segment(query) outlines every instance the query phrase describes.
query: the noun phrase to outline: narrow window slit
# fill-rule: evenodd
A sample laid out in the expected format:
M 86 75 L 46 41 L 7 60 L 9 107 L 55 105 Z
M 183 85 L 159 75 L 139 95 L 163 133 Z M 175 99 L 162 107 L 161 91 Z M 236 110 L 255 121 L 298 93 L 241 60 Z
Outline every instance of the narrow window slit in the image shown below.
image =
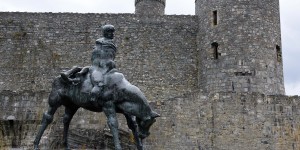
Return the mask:
M 213 52 L 213 57 L 214 59 L 218 59 L 219 57 L 220 52 L 219 54 L 218 49 L 219 44 L 216 42 L 214 42 L 211 44 Z
M 281 49 L 279 45 L 276 45 L 277 61 L 280 62 L 282 62 L 282 54 Z
M 217 25 L 218 23 L 218 13 L 216 9 L 214 12 L 213 10 L 213 25 Z

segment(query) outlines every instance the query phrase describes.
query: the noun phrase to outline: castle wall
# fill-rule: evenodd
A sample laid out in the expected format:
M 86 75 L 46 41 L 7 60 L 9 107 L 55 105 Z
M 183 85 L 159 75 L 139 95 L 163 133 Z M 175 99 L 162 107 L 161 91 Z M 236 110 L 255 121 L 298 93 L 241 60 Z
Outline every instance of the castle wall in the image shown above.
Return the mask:
M 158 119 L 158 123 L 152 131 L 151 136 L 145 142 L 148 149 L 184 149 L 225 150 L 257 150 L 268 149 L 272 150 L 299 149 L 299 99 L 298 95 L 294 97 L 282 96 L 268 96 L 257 93 L 247 94 L 249 93 L 226 93 L 202 94 L 198 91 L 185 96 L 168 100 L 156 108 L 161 112 L 162 118 Z
M 238 1 L 233 0 L 219 1 L 212 1 L 196 0 L 196 15 L 199 16 L 199 37 L 198 41 L 200 58 L 199 87 L 205 87 L 207 92 L 229 91 L 242 92 L 261 92 L 267 94 L 285 94 L 283 76 L 281 52 L 281 46 L 279 6 L 279 0 L 269 1 L 270 0 Z M 217 44 L 217 53 L 215 47 L 211 44 Z
M 90 65 L 90 55 L 96 39 L 100 37 L 100 26 L 108 23 L 113 24 L 116 28 L 115 42 L 118 47 L 118 52 L 116 60 L 117 67 L 125 76 L 131 82 L 141 89 L 151 103 L 162 102 L 170 98 L 180 96 L 197 88 L 197 72 L 196 49 L 197 17 L 191 16 L 181 16 L 141 17 L 130 14 L 120 14 L 116 15 L 106 14 L 83 14 L 61 13 L 16 13 L 0 12 L 0 83 L 1 109 L 0 113 L 1 119 L 1 130 L 8 133 L 2 135 L 1 148 L 20 147 L 30 149 L 44 111 L 47 109 L 47 101 L 53 79 L 61 72 L 70 69 L 73 65 L 82 66 Z M 95 130 L 102 130 L 107 129 L 105 115 L 79 109 L 73 119 L 71 126 L 71 132 L 76 129 Z M 54 117 L 53 126 L 48 128 L 41 141 L 42 148 L 52 144 L 58 135 L 49 134 L 62 126 L 61 122 L 64 108 L 60 108 Z M 128 130 L 124 122 L 124 117 L 120 116 L 120 129 Z M 15 129 L 21 129 L 17 132 L 11 134 Z
M 0 91 L 0 117 L 1 115 L 0 122 L 0 149 L 21 148 L 27 148 L 25 149 L 32 148 L 33 141 L 36 131 L 35 131 L 39 126 L 44 109 L 48 106 L 46 106 L 47 97 L 48 93 L 44 92 L 39 92 L 35 93 L 30 91 L 23 91 L 22 93 L 18 93 L 10 91 Z
M 148 138 L 144 140 L 145 149 L 203 149 L 208 150 L 212 149 L 253 150 L 269 149 L 273 150 L 294 149 L 299 149 L 300 110 L 299 97 L 277 96 L 268 96 L 257 93 L 220 93 L 208 94 L 195 91 L 190 93 L 164 101 L 160 101 L 149 103 L 153 108 L 161 114 L 161 116 L 150 130 L 151 134 Z M 46 93 L 34 93 L 27 91 L 20 93 L 14 93 L 7 91 L 1 92 L 1 109 L 6 111 L 1 111 L 1 116 L 8 112 L 15 117 L 2 118 L 0 122 L 0 148 L 18 148 L 31 149 L 36 132 L 39 125 L 44 105 L 40 105 L 41 98 L 45 102 Z M 111 145 L 110 137 L 105 124 L 105 119 L 102 114 L 94 113 L 89 114 L 85 111 L 80 110 L 76 115 L 71 124 L 70 133 L 70 142 L 71 146 L 79 148 L 94 148 L 87 145 L 107 146 Z M 61 138 L 62 128 L 62 111 L 59 111 L 52 125 L 48 127 L 41 141 L 41 148 L 47 148 L 55 146 Z M 123 146 L 132 147 L 133 143 L 129 141 L 132 137 L 126 128 L 124 122 L 120 121 L 120 128 L 124 131 L 122 135 Z
M 299 149 L 299 97 L 279 96 L 284 92 L 280 44 L 281 46 L 278 1 L 241 1 L 237 2 L 232 0 L 211 2 L 196 0 L 196 16 L 161 16 L 122 14 L 84 14 L 62 13 L 16 13 L 0 12 L 0 118 L 0 148 L 19 148 L 30 149 L 43 113 L 47 108 L 47 98 L 51 89 L 51 83 L 54 77 L 75 65 L 82 66 L 90 65 L 90 59 L 91 51 L 96 39 L 100 37 L 100 26 L 109 23 L 116 27 L 116 33 L 115 42 L 118 47 L 118 52 L 116 60 L 117 67 L 125 76 L 128 80 L 140 88 L 145 94 L 151 105 L 161 115 L 151 129 L 151 136 L 144 141 L 146 149 L 242 149 L 248 150 L 259 149 Z M 95 145 L 104 148 L 112 149 L 111 137 L 108 132 L 104 115 L 79 109 L 71 122 L 70 133 L 70 144 L 76 148 L 96 148 L 87 146 Z M 48 148 L 57 146 L 61 137 L 63 109 L 60 108 L 54 118 L 53 124 L 47 129 L 41 141 L 41 148 Z M 122 146 L 127 149 L 132 148 L 132 137 L 122 115 L 118 115 L 122 139 Z M 218 53 L 214 54 L 213 42 L 218 43 Z M 217 9 L 217 24 L 214 26 L 213 15 Z M 275 94 L 278 96 L 265 96 L 270 94 Z
M 52 79 L 56 76 L 58 76 L 61 71 L 70 69 L 73 66 L 85 66 L 90 65 L 90 59 L 92 48 L 96 39 L 100 37 L 100 26 L 109 23 L 115 25 L 116 31 L 115 43 L 118 47 L 118 51 L 116 61 L 117 67 L 125 76 L 128 80 L 140 88 L 146 95 L 150 101 L 162 100 L 180 95 L 193 89 L 197 88 L 197 62 L 196 49 L 197 18 L 192 16 L 163 16 L 154 18 L 123 14 L 114 15 L 108 14 L 90 14 L 46 13 L 42 14 L 38 13 L 6 13 L 2 12 L 0 15 L 0 56 L 1 61 L 0 64 L 1 71 L 0 78 L 0 91 L 6 90 L 19 92 L 25 90 L 36 92 L 41 91 L 50 91 Z
M 33 149 L 33 142 L 38 131 L 41 126 L 41 121 L 43 114 L 47 109 L 47 100 L 49 93 L 44 91 L 37 92 L 27 91 L 18 92 L 6 91 L 0 91 L 0 117 L 0 149 L 22 148 L 23 149 Z M 108 127 L 106 124 L 106 118 L 103 113 L 94 113 L 80 108 L 72 120 L 70 127 L 69 142 L 72 148 L 82 149 L 86 148 L 93 149 L 113 149 L 113 141 Z M 63 139 L 62 135 L 63 131 L 63 122 L 62 124 L 64 110 L 61 106 L 55 114 L 53 122 L 48 126 L 43 135 L 39 147 L 42 149 L 63 149 L 63 146 L 61 142 Z M 118 115 L 120 127 L 120 136 L 122 147 L 125 149 L 133 149 L 134 145 L 132 134 L 127 127 L 124 116 Z

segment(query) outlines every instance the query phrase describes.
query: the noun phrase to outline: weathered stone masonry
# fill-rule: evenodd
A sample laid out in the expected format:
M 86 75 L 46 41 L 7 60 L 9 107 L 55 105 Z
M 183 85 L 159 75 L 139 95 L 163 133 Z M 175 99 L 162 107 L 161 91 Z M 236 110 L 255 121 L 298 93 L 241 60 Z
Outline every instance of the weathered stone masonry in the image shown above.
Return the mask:
M 109 23 L 117 28 L 115 40 L 118 50 L 116 61 L 117 66 L 129 81 L 141 88 L 152 105 L 162 116 L 151 130 L 151 135 L 145 142 L 145 149 L 223 149 L 244 150 L 263 149 L 299 149 L 299 97 L 277 96 L 284 93 L 281 53 L 280 25 L 278 0 L 272 1 L 245 0 L 237 2 L 232 0 L 222 1 L 214 1 L 196 0 L 196 16 L 167 16 L 163 15 L 166 2 L 162 0 L 141 0 L 136 2 L 136 14 L 88 14 L 66 13 L 20 13 L 0 12 L 0 121 L 0 148 L 18 148 L 31 149 L 33 140 L 42 114 L 47 107 L 47 99 L 53 78 L 74 65 L 85 66 L 90 64 L 90 54 L 95 41 L 100 35 L 99 26 Z M 110 148 L 110 137 L 107 131 L 105 115 L 79 109 L 71 124 L 71 133 L 70 140 L 73 148 Z M 60 137 L 62 108 L 55 116 L 53 126 L 48 128 L 41 142 L 41 148 L 56 148 Z M 122 137 L 122 144 L 127 150 L 132 148 L 131 138 L 122 116 L 120 116 L 120 129 L 125 131 Z
M 196 88 L 197 72 L 196 48 L 197 18 L 190 16 L 163 16 L 154 18 L 124 14 L 113 15 L 107 14 L 60 14 L 16 13 L 1 13 L 1 33 L 5 34 L 1 39 L 1 67 L 3 70 L 0 76 L 1 90 L 21 91 L 25 90 L 42 91 L 40 90 L 50 91 L 52 80 L 58 73 L 75 65 L 82 66 L 90 65 L 90 54 L 95 41 L 100 35 L 100 31 L 99 26 L 108 23 L 114 24 L 118 30 L 116 34 L 116 43 L 119 49 L 116 61 L 119 69 L 125 74 L 128 80 L 141 87 L 143 91 L 152 91 L 146 95 L 152 99 L 161 100 L 168 96 L 173 97 L 192 90 Z
M 204 90 L 217 92 L 222 91 L 247 92 L 259 92 L 267 94 L 285 94 L 284 90 L 282 60 L 279 59 L 276 47 L 281 45 L 279 6 L 279 0 L 270 1 L 266 0 L 242 0 L 237 2 L 236 0 L 214 1 L 196 0 L 196 15 L 199 16 L 199 46 L 201 66 L 199 71 L 200 77 L 199 81 L 200 87 L 206 86 Z M 217 52 L 212 47 L 212 43 L 218 43 Z M 213 57 L 217 54 L 218 58 Z
M 222 149 L 226 150 L 231 149 L 244 149 L 251 150 L 270 149 L 274 150 L 293 149 L 300 149 L 299 138 L 300 134 L 299 129 L 300 112 L 299 97 L 275 96 L 268 96 L 258 93 L 221 93 L 205 94 L 195 90 L 193 93 L 170 99 L 163 102 L 159 102 L 151 103 L 162 116 L 159 120 L 161 125 L 157 124 L 151 131 L 151 136 L 145 141 L 146 149 L 194 149 L 198 148 L 207 149 Z M 34 93 L 27 91 L 19 94 L 7 92 L 1 92 L 1 101 L 5 101 L 1 109 L 9 108 L 6 113 L 22 119 L 5 119 L 1 120 L 1 144 L 2 148 L 16 147 L 30 149 L 37 128 L 39 124 L 39 119 L 42 114 L 44 105 L 37 107 L 43 97 L 47 97 L 46 93 Z M 106 120 L 95 113 L 90 114 L 85 111 L 80 111 L 74 119 L 71 129 L 71 141 L 77 138 L 79 132 L 83 138 L 82 141 L 88 139 L 79 129 L 85 129 L 83 133 L 95 136 L 91 129 L 96 129 L 98 134 L 105 129 L 105 124 L 98 120 Z M 44 136 L 48 138 L 43 140 L 42 146 L 48 147 L 54 143 L 60 138 L 59 133 L 49 134 L 49 130 L 52 131 L 61 130 L 59 126 L 61 119 L 56 119 L 63 114 L 59 112 L 54 122 L 54 126 L 50 127 Z M 106 140 L 102 138 L 103 134 L 95 135 L 102 143 Z M 96 142 L 92 140 L 80 143 L 81 145 L 95 143 Z M 86 118 L 85 120 L 87 124 L 81 125 L 82 118 Z M 87 133 L 90 129 L 93 133 Z M 70 143 L 79 143 L 75 141 Z M 128 139 L 131 136 L 127 135 Z M 84 117 L 79 115 L 86 115 Z
M 114 24 L 117 29 L 115 40 L 119 50 L 116 60 L 119 69 L 123 72 L 127 79 L 142 89 L 150 101 L 164 101 L 170 98 L 182 95 L 197 88 L 197 76 L 193 76 L 197 73 L 197 52 L 193 51 L 196 49 L 197 17 L 189 16 L 163 16 L 154 18 L 125 14 L 112 15 L 110 14 L 86 14 L 46 13 L 42 14 L 36 13 L 1 13 L 1 31 L 4 35 L 1 39 L 1 71 L 0 77 L 1 87 L 1 91 L 5 90 L 20 93 L 24 91 L 31 91 L 35 93 L 42 91 L 49 92 L 53 78 L 60 72 L 70 68 L 74 65 L 85 66 L 90 64 L 90 54 L 95 41 L 100 35 L 99 26 L 108 23 Z M 100 128 L 100 124 L 105 125 L 103 116 L 97 116 L 93 113 L 89 113 L 80 110 L 74 118 L 74 122 L 79 122 L 80 126 L 91 128 L 94 127 Z M 11 112 L 5 108 L 13 107 L 5 104 L 2 118 L 6 120 L 9 115 L 15 116 L 16 120 L 23 119 L 18 117 L 19 111 Z M 33 114 L 34 119 L 39 120 L 39 116 L 42 112 Z M 36 106 L 46 110 L 46 105 Z M 47 96 L 43 97 L 45 103 L 47 100 Z M 19 102 L 20 98 L 11 104 Z M 32 109 L 24 107 L 18 109 Z M 102 117 L 102 121 L 93 121 L 101 119 Z M 82 113 L 85 117 L 81 116 Z
M 155 15 L 164 15 L 165 12 L 166 0 L 135 0 L 135 14 L 142 15 L 146 15 L 150 16 Z
M 299 149 L 299 101 L 299 97 L 275 96 L 268 96 L 258 93 L 222 93 L 205 94 L 196 91 L 193 93 L 189 93 L 188 96 L 183 96 L 168 100 L 158 107 L 164 117 L 160 119 L 163 126 L 159 127 L 158 131 L 152 130 L 156 133 L 152 135 L 148 141 L 151 146 L 156 145 L 153 149 L 191 149 L 238 150 L 256 150 L 269 149 L 274 150 L 295 149 Z

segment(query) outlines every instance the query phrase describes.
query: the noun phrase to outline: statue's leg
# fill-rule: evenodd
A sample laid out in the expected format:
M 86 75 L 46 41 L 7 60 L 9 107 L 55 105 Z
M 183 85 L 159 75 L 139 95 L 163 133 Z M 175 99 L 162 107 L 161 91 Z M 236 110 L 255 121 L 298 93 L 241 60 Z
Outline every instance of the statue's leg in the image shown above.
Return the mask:
M 73 66 L 72 69 L 71 69 L 67 71 L 63 72 L 60 74 L 62 79 L 66 81 L 73 82 L 80 82 L 78 81 L 79 79 L 78 78 L 72 79 L 71 80 L 70 76 L 76 73 L 81 71 L 82 68 L 75 66 Z
M 139 137 L 138 131 L 138 127 L 137 123 L 133 117 L 134 116 L 132 116 L 125 114 L 124 114 L 127 121 L 128 127 L 131 129 L 134 136 L 134 137 L 136 144 L 138 150 L 143 150 L 143 146 L 142 141 Z
M 71 149 L 69 148 L 68 139 L 68 132 L 70 123 L 74 115 L 78 109 L 77 107 L 65 107 L 65 112 L 63 120 L 64 126 L 64 132 L 63 137 L 64 141 L 63 145 L 65 146 L 66 150 L 67 150 Z
M 81 71 L 82 68 L 75 66 L 74 65 L 71 69 L 61 73 L 62 76 L 68 78 L 69 76 L 78 72 Z
M 41 126 L 36 137 L 34 141 L 34 149 L 37 150 L 39 149 L 38 146 L 41 138 L 44 132 L 47 127 L 53 120 L 53 116 L 56 111 L 58 107 L 49 107 L 47 112 L 44 113 L 43 118 L 41 124 Z
M 113 102 L 111 101 L 106 101 L 108 102 L 104 103 L 103 110 L 107 118 L 107 122 L 111 132 L 112 133 L 115 147 L 115 150 L 120 150 L 122 149 L 121 146 L 119 138 L 118 127 L 118 123 L 116 115 L 115 106 Z

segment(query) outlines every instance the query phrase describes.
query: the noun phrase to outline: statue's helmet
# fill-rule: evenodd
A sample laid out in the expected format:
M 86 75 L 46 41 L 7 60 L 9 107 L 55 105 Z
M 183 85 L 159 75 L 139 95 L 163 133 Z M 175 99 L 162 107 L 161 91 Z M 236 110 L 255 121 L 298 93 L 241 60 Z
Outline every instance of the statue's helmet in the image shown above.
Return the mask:
M 114 32 L 115 30 L 114 26 L 109 24 L 105 25 L 104 25 L 101 27 L 103 34 L 110 32 Z

